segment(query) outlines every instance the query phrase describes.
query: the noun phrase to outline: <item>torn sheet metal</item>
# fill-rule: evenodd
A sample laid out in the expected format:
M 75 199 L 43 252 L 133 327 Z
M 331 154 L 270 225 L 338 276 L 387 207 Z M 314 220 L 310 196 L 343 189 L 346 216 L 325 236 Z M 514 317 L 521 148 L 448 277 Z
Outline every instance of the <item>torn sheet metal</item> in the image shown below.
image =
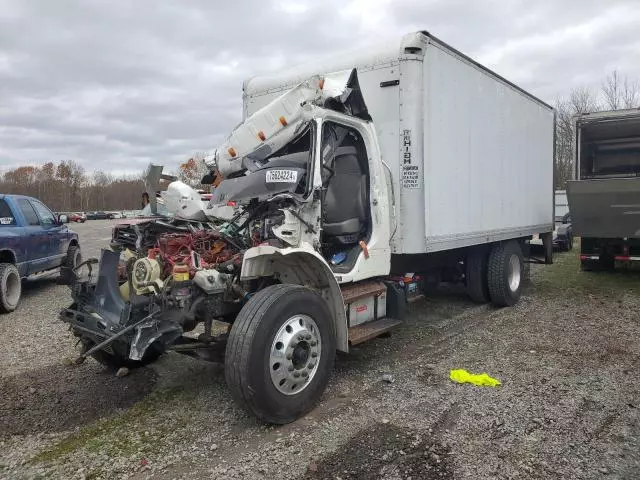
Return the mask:
M 256 112 L 236 128 L 218 149 L 213 157 L 205 160 L 210 169 L 217 167 L 223 177 L 245 169 L 242 163 L 242 158 L 261 148 L 274 152 L 288 143 L 295 135 L 297 128 L 304 119 L 304 107 L 320 99 L 322 95 L 322 77 L 314 76 L 282 95 L 260 110 Z
M 311 119 L 312 106 L 324 107 L 366 120 L 371 120 L 360 89 L 356 69 L 351 69 L 323 76 L 313 76 L 285 93 L 249 117 L 237 127 L 213 155 L 206 158 L 205 162 L 210 169 L 216 168 L 225 177 L 244 170 L 252 170 L 244 159 L 248 158 L 263 159 L 276 152 L 297 137 Z

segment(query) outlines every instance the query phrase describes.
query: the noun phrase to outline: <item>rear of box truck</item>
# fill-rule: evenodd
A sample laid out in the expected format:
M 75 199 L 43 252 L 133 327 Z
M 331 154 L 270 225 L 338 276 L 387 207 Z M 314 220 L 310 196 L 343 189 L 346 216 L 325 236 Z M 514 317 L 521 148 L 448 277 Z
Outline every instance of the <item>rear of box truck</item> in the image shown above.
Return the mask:
M 581 259 L 586 267 L 593 266 L 593 262 L 598 262 L 600 266 L 613 267 L 615 262 L 640 261 L 640 110 L 625 110 L 587 114 L 576 117 L 575 159 L 577 180 L 568 182 L 567 191 L 574 232 L 581 237 Z

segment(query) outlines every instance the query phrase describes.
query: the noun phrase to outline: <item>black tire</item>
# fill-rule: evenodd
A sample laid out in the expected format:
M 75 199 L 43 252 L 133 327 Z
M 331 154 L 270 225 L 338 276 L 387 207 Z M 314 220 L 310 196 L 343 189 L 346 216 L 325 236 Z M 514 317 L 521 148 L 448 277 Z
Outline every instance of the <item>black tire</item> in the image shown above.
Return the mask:
M 571 235 L 569 235 L 568 240 L 568 246 L 567 251 L 571 251 L 573 248 L 573 236 Z
M 72 245 L 68 248 L 67 255 L 60 271 L 60 276 L 61 280 L 65 283 L 69 283 L 73 280 L 74 276 L 73 270 L 76 266 L 82 262 L 82 257 L 80 247 L 76 245 Z
M 524 259 L 520 245 L 515 241 L 510 241 L 503 243 L 495 244 L 490 252 L 488 260 L 488 284 L 491 301 L 494 305 L 502 307 L 511 306 L 515 304 L 519 300 L 521 293 L 524 268 Z
M 20 301 L 22 284 L 20 275 L 15 265 L 8 263 L 0 263 L 0 312 L 5 313 L 10 313 L 16 309 Z
M 474 302 L 483 304 L 491 301 L 488 284 L 488 252 L 483 249 L 471 249 L 467 255 L 465 269 L 466 291 L 469 296 Z
M 235 401 L 262 421 L 275 424 L 284 424 L 292 422 L 312 409 L 317 403 L 325 389 L 333 367 L 335 355 L 335 336 L 331 315 L 325 301 L 317 294 L 306 288 L 297 285 L 281 284 L 267 287 L 255 294 L 243 308 L 237 317 L 231 330 L 225 354 L 225 375 L 227 384 Z M 299 393 L 286 395 L 280 391 L 272 380 L 272 371 L 285 367 L 285 362 L 292 361 L 289 356 L 281 363 L 271 364 L 271 353 L 276 337 L 290 320 L 300 315 L 307 315 L 316 323 L 321 347 L 317 368 L 308 382 L 301 380 Z M 299 371 L 306 376 L 303 368 L 291 370 L 293 375 Z M 288 353 L 290 345 L 278 347 Z M 304 363 L 314 361 L 304 359 Z

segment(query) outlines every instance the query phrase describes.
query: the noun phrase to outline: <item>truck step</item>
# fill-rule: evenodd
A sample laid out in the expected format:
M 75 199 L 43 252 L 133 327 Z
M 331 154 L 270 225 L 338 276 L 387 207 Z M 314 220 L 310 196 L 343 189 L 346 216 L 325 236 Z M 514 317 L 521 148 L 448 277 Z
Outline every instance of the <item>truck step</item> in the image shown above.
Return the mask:
M 374 281 L 362 282 L 354 284 L 348 284 L 341 287 L 343 298 L 345 305 L 348 305 L 353 302 L 367 297 L 380 295 L 385 292 L 387 288 L 382 282 Z
M 377 337 L 402 323 L 402 321 L 390 318 L 382 318 L 382 319 L 352 327 L 348 329 L 348 337 L 350 345 L 355 345 Z

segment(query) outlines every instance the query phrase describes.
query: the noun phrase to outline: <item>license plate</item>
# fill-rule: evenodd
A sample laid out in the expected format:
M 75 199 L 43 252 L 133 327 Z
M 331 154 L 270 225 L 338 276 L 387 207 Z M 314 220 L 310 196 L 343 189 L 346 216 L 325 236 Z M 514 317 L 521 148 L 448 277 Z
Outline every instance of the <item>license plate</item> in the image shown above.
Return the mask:
M 297 183 L 297 171 L 293 170 L 269 170 L 266 174 L 266 183 Z

